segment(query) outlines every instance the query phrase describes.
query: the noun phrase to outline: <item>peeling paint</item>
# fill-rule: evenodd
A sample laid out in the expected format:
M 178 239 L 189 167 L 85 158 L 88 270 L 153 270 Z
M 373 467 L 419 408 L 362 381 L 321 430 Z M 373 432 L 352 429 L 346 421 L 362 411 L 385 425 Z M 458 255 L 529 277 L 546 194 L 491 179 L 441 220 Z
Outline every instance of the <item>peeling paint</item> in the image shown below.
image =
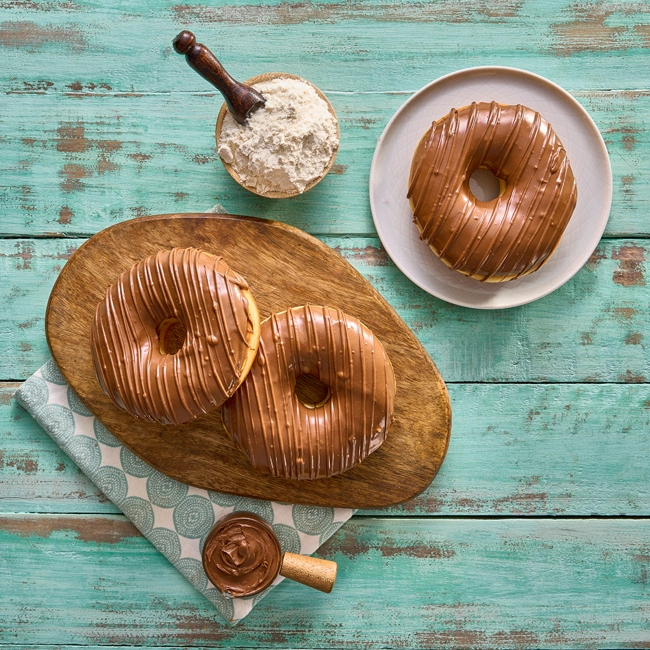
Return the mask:
M 50 25 L 41 26 L 32 21 L 6 21 L 0 24 L 0 47 L 19 49 L 28 51 L 41 50 L 45 45 L 62 44 L 75 51 L 82 51 L 86 46 L 86 42 L 80 29 L 76 26 L 62 27 Z
M 129 211 L 137 217 L 148 216 L 150 213 L 146 206 L 137 206 L 129 208 Z
M 317 553 L 319 557 L 331 557 L 339 553 L 348 557 L 353 558 L 361 554 L 365 554 L 370 550 L 370 546 L 365 541 L 352 526 L 348 525 L 340 530 L 320 547 Z
M 638 313 L 637 309 L 626 307 L 622 307 L 613 309 L 612 312 L 617 320 L 621 322 L 627 321 L 631 321 Z
M 599 247 L 592 254 L 589 258 L 586 265 L 588 269 L 592 271 L 596 270 L 602 260 L 607 259 L 606 253 L 603 249 Z
M 520 493 L 510 496 L 493 500 L 493 507 L 494 511 L 499 512 L 506 511 L 513 514 L 533 513 L 546 510 L 548 495 L 546 492 L 535 493 L 536 492 Z
M 142 171 L 144 163 L 148 161 L 153 157 L 149 154 L 139 153 L 134 153 L 132 154 L 127 154 L 128 157 L 133 160 L 137 162 L 137 172 L 139 173 Z
M 134 160 L 140 164 L 141 164 L 151 159 L 152 157 L 150 154 L 136 153 L 132 154 L 128 154 L 128 157 Z
M 54 516 L 36 515 L 38 516 L 14 517 L 0 517 L 0 529 L 21 537 L 36 537 L 47 538 L 57 531 L 71 531 L 75 534 L 75 538 L 84 542 L 94 542 L 98 544 L 116 544 L 127 538 L 140 537 L 140 533 L 130 521 L 123 519 L 87 516 Z
M 122 142 L 115 140 L 100 140 L 96 143 L 98 148 L 102 149 L 107 152 L 114 152 L 120 150 L 122 146 Z
M 387 253 L 383 247 L 379 247 L 368 245 L 363 248 L 344 248 L 341 246 L 334 247 L 333 249 L 346 259 L 355 261 L 360 264 L 364 264 L 368 266 L 388 266 L 392 264 Z
M 621 179 L 622 189 L 622 193 L 625 199 L 629 200 L 632 199 L 635 193 L 634 190 L 633 185 L 635 178 L 634 176 L 622 176 Z
M 89 175 L 83 166 L 76 164 L 65 164 L 61 171 L 60 169 L 59 175 L 67 179 L 61 182 L 61 189 L 65 192 L 81 191 L 85 189 L 85 185 L 80 180 Z
M 645 39 L 645 32 L 636 30 L 632 26 L 621 24 L 617 15 L 649 14 L 650 5 L 641 2 L 613 3 L 597 0 L 593 2 L 575 2 L 566 9 L 567 20 L 549 25 L 553 37 L 552 48 L 553 52 L 561 56 L 569 56 L 585 52 L 624 50 L 631 47 L 646 47 L 650 45 Z
M 62 122 L 57 130 L 58 136 L 56 149 L 61 152 L 76 153 L 81 153 L 87 150 L 89 144 L 85 137 L 85 127 L 82 122 L 72 123 L 68 123 Z
M 201 155 L 198 154 L 193 157 L 193 161 L 197 164 L 199 165 L 203 165 L 212 162 L 216 160 L 216 157 L 213 156 Z
M 35 473 L 39 470 L 38 461 L 33 458 L 28 454 L 9 454 L 5 452 L 4 457 L 4 466 L 13 468 L 17 471 L 29 474 Z
M 623 148 L 627 151 L 632 151 L 637 142 L 636 136 L 632 134 L 628 134 L 623 136 L 622 135 L 622 139 Z
M 59 212 L 59 216 L 58 223 L 65 225 L 69 224 L 74 216 L 74 212 L 67 206 L 62 206 Z
M 436 546 L 430 546 L 423 544 L 413 544 L 401 546 L 396 546 L 388 544 L 382 544 L 379 549 L 383 557 L 406 556 L 421 559 L 448 559 L 453 557 L 457 554 L 453 549 Z
M 15 92 L 20 93 L 26 93 L 43 94 L 54 86 L 54 82 L 42 79 L 41 80 L 31 81 L 22 81 L 22 86 L 8 91 L 10 94 Z
M 92 92 L 98 89 L 98 88 L 105 91 L 110 91 L 113 89 L 109 84 L 105 83 L 96 84 L 92 82 L 88 82 L 84 85 L 81 81 L 78 80 L 66 85 L 66 89 L 67 88 L 76 93 L 84 91 L 88 91 Z
M 345 2 L 281 2 L 277 4 L 208 6 L 181 4 L 171 7 L 175 20 L 180 23 L 267 24 L 293 25 L 311 22 L 329 23 L 360 19 L 378 22 L 455 23 L 498 22 L 518 17 L 523 4 L 523 0 L 493 0 L 489 3 L 477 3 L 472 0 L 440 0 L 436 3 L 392 2 L 376 3 L 352 0 Z
M 632 373 L 632 371 L 628 369 L 624 374 L 619 375 L 618 380 L 625 383 L 645 383 L 645 377 L 640 374 L 636 374 Z
M 31 263 L 34 256 L 34 252 L 33 243 L 26 241 L 16 242 L 14 245 L 16 252 L 9 255 L 9 256 L 23 261 L 17 264 L 16 269 L 23 270 L 31 269 Z
M 17 324 L 17 327 L 23 329 L 30 329 L 41 321 L 41 318 L 37 317 L 35 317 L 31 319 Z
M 643 247 L 631 244 L 612 249 L 612 259 L 619 261 L 619 267 L 613 271 L 613 280 L 615 283 L 625 287 L 632 286 L 645 286 L 645 281 L 642 264 L 645 260 L 645 251 Z
M 98 159 L 97 166 L 97 171 L 100 176 L 108 172 L 112 172 L 116 171 L 120 169 L 119 165 L 111 161 L 104 155 L 100 155 Z

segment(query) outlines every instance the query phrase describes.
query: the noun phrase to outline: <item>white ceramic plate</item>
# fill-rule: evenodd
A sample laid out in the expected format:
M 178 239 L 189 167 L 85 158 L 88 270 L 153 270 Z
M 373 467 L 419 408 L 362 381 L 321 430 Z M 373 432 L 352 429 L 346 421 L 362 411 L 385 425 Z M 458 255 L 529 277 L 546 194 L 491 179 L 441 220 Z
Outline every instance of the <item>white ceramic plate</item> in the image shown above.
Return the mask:
M 563 89 L 540 76 L 518 69 L 503 67 L 479 67 L 459 71 L 443 77 L 424 87 L 403 104 L 390 121 L 378 141 L 370 172 L 370 203 L 376 229 L 385 248 L 396 265 L 416 284 L 431 294 L 449 302 L 468 307 L 484 309 L 508 308 L 531 302 L 550 293 L 568 281 L 586 262 L 596 247 L 606 226 L 612 200 L 612 175 L 607 149 L 595 124 L 583 107 Z M 577 182 L 578 194 L 576 209 L 554 254 L 540 270 L 519 279 L 502 283 L 482 283 L 450 269 L 420 239 L 406 195 L 411 161 L 417 144 L 432 122 L 452 110 L 474 102 L 496 101 L 503 104 L 523 104 L 539 112 L 553 127 L 564 145 Z

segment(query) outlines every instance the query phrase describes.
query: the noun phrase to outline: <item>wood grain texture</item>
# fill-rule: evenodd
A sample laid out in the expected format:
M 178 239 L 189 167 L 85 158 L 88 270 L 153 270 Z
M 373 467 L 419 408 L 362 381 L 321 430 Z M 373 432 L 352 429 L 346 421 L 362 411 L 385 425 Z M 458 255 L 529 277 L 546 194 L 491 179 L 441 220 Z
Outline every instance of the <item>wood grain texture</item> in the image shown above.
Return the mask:
M 650 504 L 650 386 L 634 384 L 564 385 L 498 384 L 450 384 L 449 389 L 454 415 L 454 431 L 445 461 L 432 484 L 423 493 L 401 505 L 374 511 L 361 511 L 360 515 L 441 516 L 575 516 L 649 516 Z M 10 399 L 16 385 L 5 385 L 0 390 L 0 448 L 4 453 L 0 466 L 0 512 L 119 513 L 27 413 Z
M 438 471 L 446 453 L 451 427 L 451 411 L 446 387 L 434 363 L 413 334 L 376 290 L 334 251 L 306 233 L 280 223 L 246 217 L 202 214 L 176 214 L 132 220 L 102 231 L 79 248 L 61 272 L 49 298 L 46 317 L 46 339 L 59 368 L 74 390 L 109 430 L 141 458 L 168 476 L 201 488 L 278 501 L 354 508 L 384 506 L 403 501 L 424 490 Z M 90 333 L 96 309 L 110 284 L 139 261 L 165 248 L 193 246 L 222 257 L 234 271 L 246 278 L 262 319 L 291 307 L 308 304 L 334 306 L 361 320 L 381 341 L 394 368 L 397 387 L 393 423 L 383 445 L 361 463 L 340 475 L 311 481 L 298 481 L 265 475 L 254 469 L 233 443 L 224 428 L 219 409 L 181 426 L 166 426 L 138 420 L 114 405 L 98 384 L 93 367 Z
M 223 169 L 215 148 L 214 125 L 222 100 L 218 94 L 188 94 L 180 92 L 138 96 L 95 93 L 0 95 L 0 114 L 17 117 L 0 120 L 2 216 L 0 234 L 34 236 L 51 235 L 88 236 L 119 221 L 146 214 L 203 211 L 219 203 L 226 212 L 278 219 L 312 233 L 337 235 L 374 233 L 368 198 L 368 176 L 376 142 L 390 118 L 412 92 L 366 94 L 333 92 L 324 87 L 338 115 L 342 136 L 335 166 L 325 179 L 310 192 L 286 201 L 267 200 L 242 190 Z M 647 216 L 650 206 L 650 119 L 650 90 L 635 92 L 578 92 L 573 94 L 595 119 L 610 152 L 614 184 L 613 205 L 606 236 L 649 235 L 650 228 Z M 438 76 L 437 67 L 423 83 Z
M 0 236 L 26 238 L 0 241 L 0 379 L 24 379 L 48 357 L 42 333 L 45 299 L 66 258 L 89 236 L 113 223 L 144 214 L 208 209 L 218 202 L 224 211 L 270 217 L 320 235 L 369 279 L 414 331 L 449 382 L 621 382 L 616 384 L 451 384 L 455 431 L 446 461 L 431 487 L 408 504 L 353 519 L 323 550 L 342 567 L 333 595 L 307 594 L 303 586 L 284 584 L 237 629 L 222 628 L 214 611 L 122 517 L 70 516 L 70 512 L 116 512 L 34 422 L 8 399 L 13 385 L 0 390 L 0 511 L 63 512 L 63 518 L 38 515 L 0 534 L 0 600 L 0 646 L 46 648 L 180 646 L 367 648 L 442 647 L 647 647 L 650 643 L 648 597 L 649 436 L 647 271 L 650 200 L 650 6 L 644 2 L 549 0 L 296 1 L 275 0 L 75 2 L 0 0 Z M 489 64 L 521 67 L 547 77 L 570 91 L 593 116 L 608 146 L 614 175 L 614 201 L 605 237 L 627 238 L 602 242 L 589 264 L 567 286 L 536 304 L 496 314 L 481 314 L 444 304 L 413 287 L 391 264 L 374 235 L 367 197 L 368 172 L 376 141 L 393 112 L 416 90 L 438 76 L 464 67 Z M 184 27 L 195 29 L 238 79 L 278 68 L 301 75 L 324 90 L 336 109 L 344 138 L 333 172 L 306 196 L 274 203 L 242 191 L 221 168 L 214 149 L 213 126 L 222 99 L 170 49 L 171 39 Z M 633 515 L 644 519 L 550 519 L 592 515 Z M 50 241 L 31 238 L 61 235 L 79 239 Z M 254 42 L 253 49 L 230 48 L 232 42 Z
M 0 512 L 101 513 L 121 513 L 60 448 L 11 397 L 20 384 L 4 382 L 0 384 Z
M 613 2 L 577 3 L 572 0 L 492 0 L 478 4 L 471 0 L 373 1 L 335 2 L 324 0 L 314 2 L 235 0 L 217 3 L 170 0 L 128 1 L 117 5 L 81 0 L 74 2 L 49 3 L 9 0 L 0 9 L 0 45 L 5 63 L 0 81 L 5 88 L 59 91 L 167 92 L 180 88 L 193 91 L 210 89 L 208 82 L 188 73 L 186 63 L 171 50 L 171 40 L 182 29 L 193 29 L 202 42 L 213 44 L 214 52 L 237 80 L 276 69 L 302 75 L 324 90 L 387 91 L 415 90 L 437 76 L 465 67 L 480 65 L 514 65 L 549 77 L 568 89 L 645 89 L 650 13 L 646 2 Z M 251 43 L 255 46 L 234 48 L 232 43 Z
M 1 580 L 13 588 L 0 591 L 0 641 L 5 642 L 39 643 L 233 647 L 342 648 L 426 648 L 643 647 L 648 640 L 648 574 L 649 560 L 646 522 L 637 520 L 466 520 L 455 518 L 429 520 L 353 519 L 319 550 L 319 556 L 339 562 L 339 572 L 335 590 L 327 596 L 286 580 L 236 628 L 226 627 L 214 610 L 122 516 L 35 516 L 15 515 L 0 518 Z
M 382 293 L 424 346 L 447 382 L 479 381 L 520 382 L 648 382 L 650 377 L 650 310 L 647 299 L 647 284 L 650 243 L 646 240 L 606 240 L 601 243 L 588 263 L 574 278 L 556 292 L 529 305 L 497 312 L 467 309 L 448 304 L 431 296 L 414 285 L 394 266 L 376 237 L 322 237 L 324 242 L 336 250 Z M 0 286 L 0 306 L 4 314 L 0 326 L 0 377 L 7 379 L 25 379 L 50 356 L 43 335 L 45 304 L 55 279 L 68 258 L 85 241 L 80 239 L 28 240 L 0 240 L 0 272 L 5 280 Z

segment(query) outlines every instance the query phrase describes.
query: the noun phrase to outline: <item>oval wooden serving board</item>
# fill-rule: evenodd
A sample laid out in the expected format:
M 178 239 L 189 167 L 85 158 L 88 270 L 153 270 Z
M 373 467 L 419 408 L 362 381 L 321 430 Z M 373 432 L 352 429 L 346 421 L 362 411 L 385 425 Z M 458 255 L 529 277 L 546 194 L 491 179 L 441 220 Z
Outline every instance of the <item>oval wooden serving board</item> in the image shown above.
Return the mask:
M 356 508 L 379 507 L 401 502 L 421 492 L 433 479 L 445 456 L 450 435 L 451 411 L 446 387 L 438 371 L 421 344 L 380 294 L 341 256 L 314 237 L 283 223 L 242 216 L 203 214 L 174 214 L 145 217 L 121 223 L 98 233 L 82 245 L 65 266 L 54 287 L 47 307 L 46 330 L 49 347 L 65 378 L 89 408 L 118 439 L 149 464 L 170 477 L 195 486 L 239 495 L 285 502 Z M 360 464 L 339 476 L 311 481 L 295 481 L 267 476 L 254 470 L 231 441 L 222 424 L 220 409 L 183 426 L 164 426 L 138 420 L 114 405 L 101 389 L 93 371 L 89 331 L 96 307 L 104 296 L 107 286 L 136 262 L 160 250 L 176 247 L 197 247 L 223 257 L 235 271 L 247 278 L 262 317 L 309 302 L 337 307 L 363 321 L 382 341 L 394 366 L 397 383 L 394 423 L 383 446 Z

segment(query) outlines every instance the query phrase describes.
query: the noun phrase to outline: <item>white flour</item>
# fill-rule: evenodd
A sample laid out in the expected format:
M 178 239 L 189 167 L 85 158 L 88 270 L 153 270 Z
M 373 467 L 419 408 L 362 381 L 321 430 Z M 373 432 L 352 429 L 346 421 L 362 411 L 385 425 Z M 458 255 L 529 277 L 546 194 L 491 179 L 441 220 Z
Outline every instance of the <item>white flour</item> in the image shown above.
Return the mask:
M 252 114 L 245 125 L 239 125 L 228 111 L 225 116 L 218 145 L 218 152 L 223 161 L 232 165 L 244 184 L 262 194 L 270 192 L 302 193 L 307 185 L 322 174 L 338 146 L 337 124 L 326 103 L 316 92 L 312 86 L 302 81 L 288 78 L 279 78 L 255 84 L 255 88 L 262 93 L 266 100 L 266 105 Z

